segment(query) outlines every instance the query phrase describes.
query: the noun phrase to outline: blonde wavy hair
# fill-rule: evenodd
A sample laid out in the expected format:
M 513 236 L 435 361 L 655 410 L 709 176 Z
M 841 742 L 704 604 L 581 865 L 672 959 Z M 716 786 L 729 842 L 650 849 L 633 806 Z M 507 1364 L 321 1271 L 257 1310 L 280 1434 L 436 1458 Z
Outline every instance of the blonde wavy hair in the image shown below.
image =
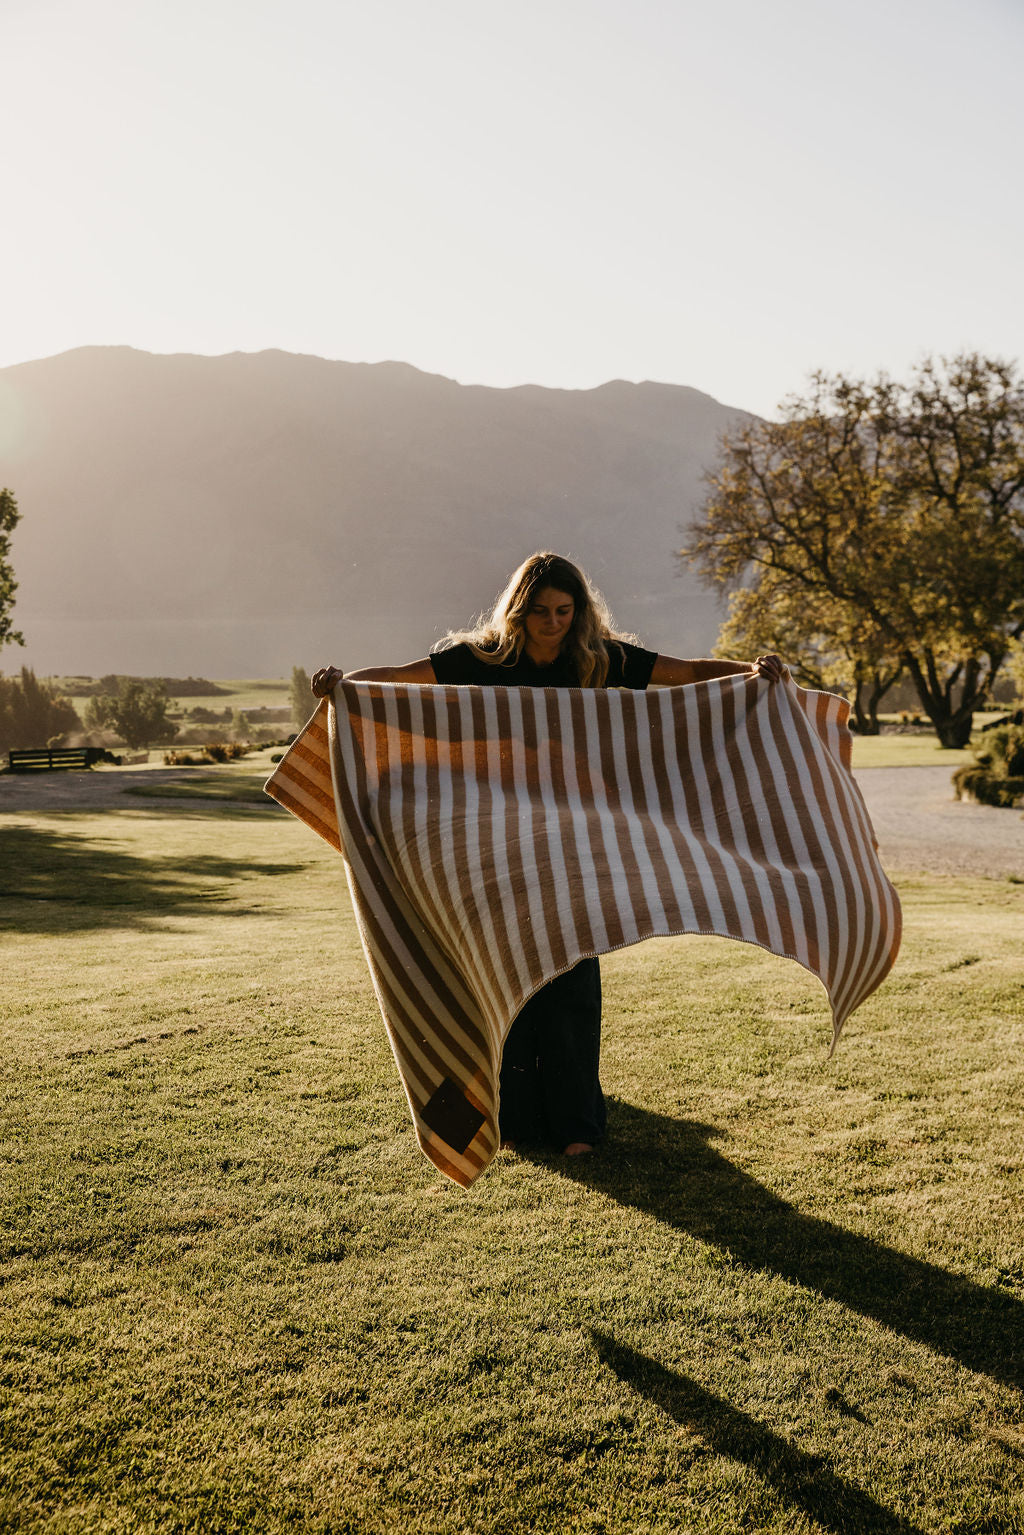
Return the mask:
M 609 672 L 608 644 L 636 643 L 636 636 L 619 633 L 612 628 L 612 616 L 603 597 L 579 568 L 563 557 L 548 550 L 532 554 L 513 574 L 488 615 L 481 615 L 472 630 L 449 632 L 435 648 L 442 651 L 464 642 L 483 663 L 512 666 L 519 660 L 528 639 L 524 621 L 539 593 L 547 587 L 568 594 L 574 601 L 574 617 L 562 649 L 572 660 L 581 687 L 603 687 Z

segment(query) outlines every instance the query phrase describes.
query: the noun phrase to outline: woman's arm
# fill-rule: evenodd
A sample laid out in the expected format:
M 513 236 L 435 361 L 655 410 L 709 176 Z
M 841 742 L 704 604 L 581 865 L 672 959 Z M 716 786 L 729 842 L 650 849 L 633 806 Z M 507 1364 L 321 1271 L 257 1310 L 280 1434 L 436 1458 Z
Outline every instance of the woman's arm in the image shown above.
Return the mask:
M 757 657 L 754 662 L 741 662 L 713 659 L 687 660 L 659 654 L 652 671 L 649 684 L 660 686 L 677 686 L 734 675 L 758 675 L 771 682 L 778 682 L 786 672 L 785 664 L 778 655 L 768 654 Z
M 312 675 L 311 686 L 314 694 L 321 698 L 329 695 L 344 676 L 347 680 L 419 684 L 431 684 L 435 682 L 435 676 L 429 657 L 413 662 L 391 667 L 372 667 L 346 673 L 332 666 L 322 668 Z

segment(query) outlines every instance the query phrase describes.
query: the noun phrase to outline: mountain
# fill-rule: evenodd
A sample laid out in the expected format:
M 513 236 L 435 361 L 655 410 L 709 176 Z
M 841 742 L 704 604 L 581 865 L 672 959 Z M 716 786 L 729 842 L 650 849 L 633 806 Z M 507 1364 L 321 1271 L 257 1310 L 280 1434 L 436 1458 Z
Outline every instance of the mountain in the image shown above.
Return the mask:
M 157 355 L 116 347 L 86 348 L 0 370 L 0 483 L 13 489 L 23 516 L 11 543 L 18 590 L 15 617 L 28 643 L 0 657 L 7 672 L 26 661 L 42 673 L 273 676 L 330 661 L 344 668 L 416 658 L 450 627 L 462 627 L 489 604 L 511 570 L 534 548 L 553 548 L 581 562 L 609 599 L 618 624 L 654 648 L 677 654 L 706 654 L 721 621 L 717 603 L 673 558 L 683 528 L 701 500 L 701 473 L 714 461 L 718 437 L 742 415 L 691 387 L 616 381 L 586 391 L 468 386 L 399 363 L 355 364 L 275 351 L 221 356 Z

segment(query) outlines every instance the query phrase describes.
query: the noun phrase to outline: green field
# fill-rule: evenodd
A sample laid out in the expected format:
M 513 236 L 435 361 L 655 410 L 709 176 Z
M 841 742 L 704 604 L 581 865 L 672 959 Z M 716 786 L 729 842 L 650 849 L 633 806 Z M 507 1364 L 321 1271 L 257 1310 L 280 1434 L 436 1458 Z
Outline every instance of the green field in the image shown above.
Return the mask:
M 737 943 L 692 938 L 648 943 L 605 959 L 605 1084 L 612 1100 L 609 1141 L 588 1161 L 502 1155 L 468 1193 L 444 1182 L 417 1150 L 349 911 L 339 859 L 259 794 L 260 764 L 191 774 L 178 798 L 134 794 L 117 811 L 2 814 L 4 1096 L 0 1529 L 44 1532 L 448 1532 L 640 1535 L 693 1531 L 1011 1533 L 1024 1528 L 1024 1142 L 1023 886 L 1004 881 L 906 880 L 904 953 L 890 981 L 853 1019 L 831 1063 L 823 992 L 799 967 Z
M 219 711 L 226 707 L 241 711 L 263 707 L 286 707 L 289 703 L 290 679 L 206 679 L 223 691 L 213 694 L 188 695 L 175 698 L 177 705 L 184 710 L 198 706 Z M 81 714 L 87 705 L 88 696 L 75 689 L 73 679 L 67 679 L 65 690 Z M 61 684 L 66 679 L 58 679 Z
M 930 765 L 948 767 L 950 774 L 963 763 L 973 760 L 970 751 L 944 750 L 932 732 L 920 735 L 906 734 L 884 734 L 877 737 L 853 737 L 853 763 L 855 768 Z M 289 706 L 290 679 L 213 679 L 218 687 L 227 691 L 216 695 L 185 697 L 177 700 L 177 707 L 183 710 L 201 707 L 221 712 L 225 707 L 242 712 L 263 707 L 273 708 Z M 979 713 L 974 721 L 977 727 L 996 715 Z M 81 714 L 88 702 L 85 698 L 72 695 Z M 883 723 L 891 724 L 896 716 L 883 717 Z

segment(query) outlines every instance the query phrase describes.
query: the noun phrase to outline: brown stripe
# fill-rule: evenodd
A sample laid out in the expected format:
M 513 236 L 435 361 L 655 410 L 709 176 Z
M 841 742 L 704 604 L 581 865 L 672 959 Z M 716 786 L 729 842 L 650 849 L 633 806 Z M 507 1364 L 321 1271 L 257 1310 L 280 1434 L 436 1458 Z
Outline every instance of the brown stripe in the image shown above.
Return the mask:
M 592 865 L 598 890 L 611 887 L 611 875 L 603 832 L 603 819 L 594 802 L 595 797 L 589 766 L 592 754 L 599 758 L 599 751 L 595 754 L 586 697 L 582 689 L 571 693 L 571 709 L 576 747 L 575 767 L 577 782 L 585 811 L 584 821 L 587 838 L 587 855 Z M 620 947 L 627 941 L 616 901 L 612 898 L 601 901 L 601 913 L 610 948 Z
M 547 718 L 552 782 L 552 795 L 557 815 L 557 834 L 560 838 L 569 890 L 576 893 L 582 890 L 584 876 L 566 782 L 564 763 L 566 754 L 577 750 L 574 731 L 568 743 L 564 740 L 558 689 L 543 689 L 543 695 Z M 585 900 L 576 898 L 573 913 L 578 946 L 583 953 L 593 953 L 595 940 Z
M 501 995 L 514 994 L 519 988 L 513 971 L 511 977 L 508 972 L 514 939 L 507 925 L 504 903 L 496 887 L 497 883 L 491 827 L 494 810 L 494 799 L 489 768 L 488 730 L 482 688 L 476 687 L 463 691 L 469 695 L 475 743 L 475 764 L 479 801 L 480 842 L 485 851 L 488 872 L 492 881 L 489 909 L 499 951 L 494 955 L 496 973 L 499 957 L 504 974 Z
M 851 854 L 859 872 L 865 910 L 858 947 L 851 959 L 850 971 L 842 991 L 837 997 L 837 1008 L 845 1017 L 875 987 L 870 978 L 886 948 L 886 916 L 891 923 L 898 905 L 892 888 L 884 877 L 874 851 L 874 842 L 868 816 L 855 781 L 835 767 L 833 759 L 827 755 L 826 760 L 847 833 Z M 873 937 L 868 934 L 871 925 L 877 925 L 877 931 Z
M 451 765 L 452 814 L 450 823 L 451 851 L 473 938 L 473 955 L 478 966 L 484 971 L 497 1008 L 503 1006 L 504 988 L 498 977 L 491 948 L 484 938 L 484 920 L 476 894 L 477 867 L 471 866 L 468 852 L 466 778 L 472 775 L 475 784 L 479 781 L 476 744 L 471 733 L 467 742 L 462 717 L 462 689 L 452 687 L 445 690 Z M 478 996 L 476 1001 L 483 1007 L 484 999 Z
M 505 845 L 507 851 L 512 891 L 517 898 L 525 892 L 527 881 L 519 849 L 518 802 L 512 753 L 510 749 L 501 751 L 499 763 L 500 784 L 504 794 Z M 521 920 L 514 939 L 522 954 L 532 989 L 537 988 L 545 979 L 536 945 L 532 940 L 531 923 Z M 513 734 L 509 694 L 511 689 L 501 686 L 493 689 L 500 739 L 510 742 Z
M 482 1059 L 489 1059 L 489 1045 L 484 1033 L 475 1020 L 471 1019 L 425 951 L 420 951 L 422 955 L 421 972 L 455 1025 Z M 374 849 L 368 861 L 365 845 L 354 839 L 349 853 L 358 856 L 383 906 L 392 930 L 399 933 L 407 931 L 405 917 L 394 897 L 389 878 L 390 871 L 378 851 Z M 365 825 L 343 774 L 339 774 L 343 802 L 342 811 L 346 825 L 353 827 Z M 368 803 L 364 759 L 360 751 L 353 752 L 356 778 L 356 795 L 361 806 Z M 383 943 L 383 929 L 367 910 L 366 917 Z M 439 951 L 447 958 L 437 935 L 432 935 Z M 475 1058 L 463 1051 L 467 1063 Z M 396 970 L 403 970 L 405 965 L 396 965 Z M 345 691 L 346 684 L 341 683 L 340 688 Z M 414 951 L 415 941 L 410 933 Z M 372 686 L 368 690 L 372 697 Z
M 641 754 L 648 749 L 639 726 L 636 694 L 625 688 L 620 694 L 625 738 L 624 753 L 634 809 L 646 852 L 650 862 L 667 925 L 678 927 L 683 926 L 683 918 L 661 842 L 653 827 L 651 810 L 648 804 L 641 759 Z
M 665 738 L 662 699 L 665 695 L 657 695 L 648 701 L 648 727 L 650 731 L 652 772 L 658 796 L 661 820 L 668 834 L 686 881 L 687 891 L 697 924 L 706 931 L 711 928 L 711 914 L 706 898 L 703 880 L 697 870 L 691 844 L 678 820 L 667 769 L 669 743 Z M 692 780 L 676 753 L 676 745 L 674 737 L 671 744 L 683 789 L 684 803 L 693 792 Z M 687 810 L 687 824 L 693 826 L 693 839 L 697 840 L 696 818 Z M 677 718 L 673 709 L 673 722 Z
M 417 820 L 418 798 L 415 785 L 417 752 L 425 760 L 423 746 L 423 729 L 414 722 L 408 688 L 394 688 L 394 693 L 400 737 L 400 760 L 398 782 L 399 803 L 389 802 L 389 821 L 393 837 L 396 825 L 412 867 L 411 877 L 415 883 L 416 902 L 435 934 L 443 929 L 445 918 L 432 889 L 431 870 L 423 864 Z M 382 695 L 379 703 L 384 709 L 384 700 Z
M 770 817 L 772 808 L 767 797 L 769 785 L 760 777 L 752 779 L 738 744 L 739 729 L 746 728 L 751 715 L 749 696 L 745 698 L 742 712 L 738 707 L 738 692 L 733 686 L 727 686 L 721 691 L 726 720 L 731 724 L 733 737 L 737 740 L 737 749 L 733 757 L 733 768 L 741 794 L 741 805 L 747 807 L 743 817 L 746 833 L 757 863 L 766 877 L 771 892 L 773 911 L 780 929 L 784 950 L 792 957 L 797 947 L 793 918 L 784 878 L 778 867 L 778 861 L 769 854 L 766 835 L 762 827 L 762 815 Z M 750 688 L 756 689 L 760 686 L 754 678 L 743 689 L 748 695 Z M 776 829 L 772 819 L 772 830 Z
M 372 935 L 371 942 L 377 961 L 377 984 L 388 995 L 388 1008 L 401 1022 L 409 1037 L 421 1044 L 430 1064 L 441 1076 L 450 1074 L 454 1067 L 437 1048 L 437 1040 L 442 1039 L 447 1050 L 465 1073 L 464 1081 L 468 1082 L 481 1065 L 489 1060 L 489 1049 L 484 1038 L 466 1013 L 450 1004 L 451 997 L 423 949 L 412 943 L 406 945 L 419 974 L 428 982 L 454 1026 L 451 1030 L 426 1010 L 426 1004 L 416 984 L 416 972 L 412 973 L 396 952 L 391 940 L 367 904 L 362 903 L 361 912 Z M 382 964 L 396 976 L 409 976 L 410 1005 L 417 1011 L 410 1012 L 381 969 Z M 480 1054 L 473 1054 L 461 1041 L 474 1042 L 474 1034 L 478 1045 L 484 1043 Z
M 761 792 L 767 804 L 772 828 L 781 861 L 791 876 L 790 882 L 780 881 L 786 888 L 783 898 L 789 917 L 793 956 L 801 950 L 809 956 L 819 951 L 816 904 L 809 888 L 807 875 L 801 869 L 773 764 L 773 753 L 762 727 L 766 729 L 774 746 L 785 732 L 771 729 L 778 720 L 778 712 L 772 697 L 750 699 L 750 688 L 760 689 L 760 683 L 753 679 L 747 686 L 747 720 L 751 751 L 758 766 Z M 783 793 L 798 822 L 800 818 L 797 809 L 799 784 L 789 773 L 781 753 L 776 751 L 784 776 Z M 795 888 L 801 922 L 795 923 L 790 890 Z M 796 934 L 798 926 L 805 942 L 799 944 Z
M 342 852 L 342 846 L 335 819 L 329 822 L 321 818 L 314 817 L 306 806 L 294 796 L 283 782 L 266 788 L 266 792 L 285 808 L 290 811 L 338 851 Z
M 543 810 L 538 816 L 535 806 L 543 806 L 545 798 L 539 768 L 537 704 L 538 690 L 523 688 L 518 691 L 522 710 L 525 771 L 526 806 L 530 817 L 530 837 L 537 869 L 545 929 L 555 971 L 567 968 L 568 960 L 557 895 L 554 885 L 550 854 L 546 871 L 542 868 L 541 845 L 549 846 Z
M 598 733 L 598 750 L 604 794 L 611 816 L 617 846 L 627 880 L 630 908 L 638 930 L 649 932 L 653 929 L 653 919 L 640 876 L 636 850 L 627 832 L 609 716 L 609 695 L 606 691 L 596 697 L 595 721 Z
M 743 878 L 744 870 L 752 870 L 751 858 L 736 846 L 726 799 L 735 788 L 730 755 L 717 747 L 708 686 L 697 685 L 698 744 L 700 757 L 705 766 L 715 820 L 717 841 L 732 854 L 732 860 L 740 877 L 756 941 L 771 949 L 772 943 L 761 891 L 756 879 Z M 729 901 L 737 915 L 739 933 L 747 926 L 739 918 L 739 909 L 729 889 Z M 728 718 L 723 712 L 722 727 L 724 738 L 728 739 Z M 745 821 L 741 812 L 740 820 L 745 832 Z M 723 861 L 723 872 L 727 875 Z M 732 798 L 739 799 L 733 792 Z
M 857 969 L 866 931 L 865 923 L 869 896 L 864 867 L 858 855 L 859 831 L 851 822 L 847 810 L 840 771 L 826 746 L 827 738 L 823 729 L 828 720 L 821 708 L 821 694 L 814 701 L 814 714 L 810 719 L 802 709 L 805 732 L 813 732 L 820 749 L 807 751 L 807 760 L 815 786 L 815 802 L 833 847 L 844 850 L 845 856 L 837 856 L 844 907 L 838 913 L 842 930 L 846 934 L 845 953 L 840 968 L 838 955 L 832 959 L 833 976 L 826 978 L 835 1010 L 841 1009 L 842 1000 Z M 864 912 L 859 932 L 856 926 L 858 883 Z M 851 856 L 856 866 L 854 871 L 850 866 Z
M 324 820 L 336 820 L 336 810 L 328 765 L 325 777 L 318 774 L 315 778 L 303 771 L 299 764 L 289 763 L 270 783 L 280 781 L 289 783 L 296 789 L 302 790 L 319 808 Z M 327 749 L 325 745 L 325 766 Z M 273 792 L 269 784 L 268 791 Z
M 803 783 L 791 733 L 777 708 L 774 715 L 773 738 L 786 771 L 787 783 L 793 786 L 792 799 L 813 869 L 818 873 L 821 892 L 818 901 L 811 898 L 810 875 L 802 877 L 814 915 L 813 927 L 808 924 L 809 957 L 818 973 L 822 973 L 824 960 L 821 939 L 821 929 L 823 924 L 827 935 L 828 969 L 832 973 L 835 969 L 840 938 L 835 901 L 828 897 L 834 883 L 825 846 L 820 833 L 820 815 L 808 813 Z M 839 865 L 840 854 L 833 852 L 833 861 Z M 824 975 L 827 990 L 831 991 L 831 985 Z
M 454 882 L 449 876 L 443 842 L 453 834 L 452 820 L 442 824 L 441 815 L 443 773 L 454 800 L 455 782 L 454 760 L 462 732 L 458 729 L 443 746 L 438 717 L 449 720 L 452 707 L 457 708 L 456 689 L 436 687 L 419 691 L 423 714 L 422 732 L 419 738 L 427 772 L 426 789 L 428 805 L 433 808 L 433 817 L 427 816 L 428 851 L 432 876 L 443 908 L 439 912 L 432 896 L 428 897 L 430 908 L 437 912 L 438 931 L 434 935 L 442 940 L 442 945 L 481 1015 L 490 1011 L 486 999 L 479 994 L 473 982 L 481 945 L 473 940 L 473 931 L 456 918 L 463 897 L 473 894 L 468 884 L 460 879 L 458 862 Z M 458 935 L 464 935 L 464 947 L 458 946 Z M 424 881 L 424 893 L 429 889 Z
M 742 933 L 743 928 L 717 839 L 717 828 L 708 825 L 693 763 L 694 748 L 700 745 L 699 699 L 696 689 L 675 688 L 659 694 L 659 710 L 670 707 L 672 735 L 665 740 L 665 764 L 666 790 L 674 807 L 675 801 L 668 784 L 670 778 L 678 777 L 681 784 L 685 822 L 707 865 L 706 871 L 701 869 L 676 818 L 677 812 L 673 809 L 669 825 L 681 859 L 692 861 L 694 881 L 707 914 L 706 932 L 720 931 L 711 909 L 711 891 L 722 911 L 722 922 L 727 932 Z
M 440 949 L 445 950 L 443 934 L 448 923 L 448 916 L 433 893 L 431 878 L 436 882 L 436 869 L 432 860 L 429 869 L 424 865 L 416 818 L 417 796 L 415 788 L 415 769 L 417 753 L 425 760 L 424 732 L 413 720 L 408 690 L 394 689 L 399 736 L 399 752 L 397 785 L 393 759 L 388 759 L 389 791 L 386 796 L 379 795 L 378 804 L 388 861 L 393 864 L 396 839 L 400 842 L 412 867 L 409 876 L 413 887 L 406 895 L 425 921 Z M 387 723 L 387 701 L 379 688 L 371 697 L 376 740 Z M 456 961 L 446 954 L 453 967 Z

